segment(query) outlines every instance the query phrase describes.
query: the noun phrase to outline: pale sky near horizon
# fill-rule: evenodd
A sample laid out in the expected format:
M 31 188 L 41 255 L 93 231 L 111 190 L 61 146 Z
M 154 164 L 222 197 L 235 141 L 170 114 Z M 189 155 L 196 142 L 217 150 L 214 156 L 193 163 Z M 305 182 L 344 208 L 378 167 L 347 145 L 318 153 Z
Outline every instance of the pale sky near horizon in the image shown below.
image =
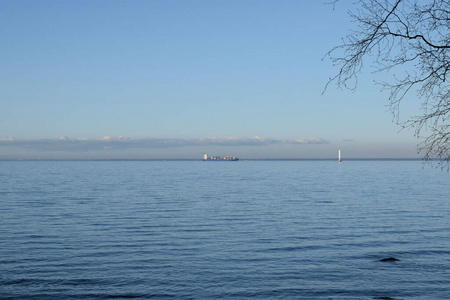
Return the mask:
M 338 89 L 333 85 L 322 95 L 327 80 L 338 71 L 324 55 L 354 26 L 347 14 L 351 2 L 339 1 L 335 8 L 324 1 L 272 0 L 187 1 L 175 0 L 38 0 L 0 1 L 0 159 L 33 158 L 81 159 L 138 158 L 201 158 L 203 154 L 238 156 L 244 158 L 333 158 L 341 148 L 344 157 L 361 158 L 417 158 L 416 146 L 419 142 L 410 131 L 400 131 L 387 110 L 387 94 L 374 84 L 370 69 L 365 70 L 355 92 Z M 404 106 L 401 111 L 407 116 L 414 110 Z M 417 102 L 414 95 L 410 95 L 411 103 Z

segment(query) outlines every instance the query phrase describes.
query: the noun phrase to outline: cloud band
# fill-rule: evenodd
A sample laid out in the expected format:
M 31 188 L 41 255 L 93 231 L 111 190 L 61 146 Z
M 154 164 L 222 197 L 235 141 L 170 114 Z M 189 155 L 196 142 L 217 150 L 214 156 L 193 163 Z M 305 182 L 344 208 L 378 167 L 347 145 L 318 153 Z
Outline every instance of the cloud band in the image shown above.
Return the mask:
M 115 137 L 106 136 L 98 139 L 74 138 L 62 137 L 58 139 L 28 139 L 0 138 L 0 147 L 15 147 L 46 151 L 73 151 L 108 150 L 138 148 L 146 149 L 155 148 L 166 148 L 196 146 L 253 146 L 257 147 L 278 144 L 305 145 L 310 144 L 329 144 L 326 140 L 319 138 L 289 139 L 275 139 L 255 136 L 250 138 L 236 137 L 213 137 L 186 139 L 158 138 L 133 138 L 120 136 Z

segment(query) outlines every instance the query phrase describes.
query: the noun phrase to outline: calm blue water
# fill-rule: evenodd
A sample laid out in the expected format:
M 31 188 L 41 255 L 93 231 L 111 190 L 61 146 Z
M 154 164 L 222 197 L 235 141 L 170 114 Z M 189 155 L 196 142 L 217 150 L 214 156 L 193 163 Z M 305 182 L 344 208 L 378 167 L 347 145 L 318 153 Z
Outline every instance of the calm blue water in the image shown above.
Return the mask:
M 227 162 L 177 161 L 36 161 L 14 162 L 0 161 L 0 299 L 119 299 L 123 298 L 160 299 L 449 299 L 450 292 L 450 174 L 426 167 L 419 161 L 345 161 L 340 164 L 334 161 L 249 161 Z M 379 262 L 385 257 L 397 257 L 398 262 Z

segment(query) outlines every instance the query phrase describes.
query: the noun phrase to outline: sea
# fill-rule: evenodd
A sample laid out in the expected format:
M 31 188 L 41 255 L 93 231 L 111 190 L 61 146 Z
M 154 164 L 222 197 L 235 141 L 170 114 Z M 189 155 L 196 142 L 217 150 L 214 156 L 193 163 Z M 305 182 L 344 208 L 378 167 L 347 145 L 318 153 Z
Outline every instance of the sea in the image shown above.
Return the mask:
M 419 160 L 349 160 L 339 163 L 334 160 L 304 160 L 216 162 L 198 161 L 0 161 L 0 299 L 385 299 L 450 299 L 450 173 L 426 164 Z

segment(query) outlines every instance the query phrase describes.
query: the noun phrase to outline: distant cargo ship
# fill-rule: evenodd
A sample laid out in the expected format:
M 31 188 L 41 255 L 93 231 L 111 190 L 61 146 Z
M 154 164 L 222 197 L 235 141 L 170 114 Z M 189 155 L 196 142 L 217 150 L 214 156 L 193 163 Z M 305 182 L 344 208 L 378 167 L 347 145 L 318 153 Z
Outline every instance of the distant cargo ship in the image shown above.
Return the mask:
M 204 154 L 203 161 L 238 161 L 239 159 L 239 158 L 231 156 L 209 156 L 206 154 Z

